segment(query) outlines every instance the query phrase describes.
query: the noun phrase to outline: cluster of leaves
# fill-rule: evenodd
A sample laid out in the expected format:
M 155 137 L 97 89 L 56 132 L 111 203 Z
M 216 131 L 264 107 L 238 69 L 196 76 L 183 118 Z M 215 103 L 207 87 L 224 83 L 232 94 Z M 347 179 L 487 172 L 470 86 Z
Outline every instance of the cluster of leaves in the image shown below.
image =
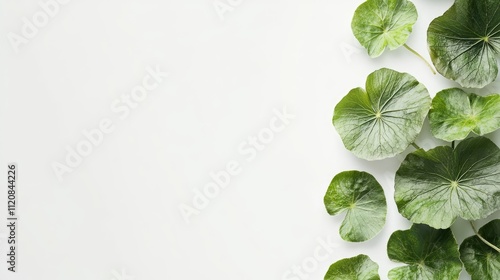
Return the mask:
M 407 155 L 396 172 L 394 184 L 394 199 L 399 212 L 414 224 L 409 230 L 394 232 L 389 238 L 387 246 L 388 257 L 393 261 L 407 264 L 389 271 L 388 279 L 458 279 L 463 267 L 475 279 L 500 279 L 500 220 L 493 220 L 477 231 L 472 221 L 485 218 L 500 208 L 500 148 L 484 135 L 500 129 L 500 94 L 481 96 L 456 88 L 441 90 L 432 99 L 425 86 L 409 74 L 383 68 L 372 72 L 366 79 L 365 88 L 353 88 L 334 108 L 333 124 L 346 148 L 359 158 L 372 161 L 393 157 L 413 146 L 415 150 Z M 498 74 L 497 56 L 500 52 L 500 0 L 456 0 L 449 10 L 431 22 L 427 34 L 431 60 L 438 72 L 445 77 L 457 82 L 462 87 L 481 88 L 494 81 Z M 381 231 L 386 221 L 387 203 L 383 188 L 370 173 L 359 171 L 343 171 L 333 178 L 324 198 L 325 209 L 331 215 L 347 212 L 339 230 L 341 238 L 350 242 L 362 242 L 371 239 Z M 378 57 L 386 48 L 393 49 L 403 46 L 421 58 L 406 42 L 418 17 L 414 4 L 406 0 L 368 0 L 356 9 L 352 22 L 352 29 L 355 36 L 371 57 Z M 364 254 L 333 263 L 324 279 L 379 280 L 378 265 Z M 414 142 L 421 132 L 426 117 L 428 117 L 432 135 L 451 144 L 427 150 L 421 148 Z M 457 218 L 468 220 L 476 234 L 458 244 L 450 228 Z

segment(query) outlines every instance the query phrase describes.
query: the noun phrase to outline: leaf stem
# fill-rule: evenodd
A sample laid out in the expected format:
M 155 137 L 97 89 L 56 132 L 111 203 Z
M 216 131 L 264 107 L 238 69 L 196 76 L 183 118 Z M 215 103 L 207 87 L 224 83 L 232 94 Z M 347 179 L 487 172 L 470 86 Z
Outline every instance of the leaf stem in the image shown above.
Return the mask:
M 455 149 L 455 141 L 452 141 L 451 144 L 452 149 Z
M 403 44 L 404 47 L 418 57 L 424 62 L 426 63 L 426 64 L 430 69 L 435 76 L 436 72 L 429 62 L 422 56 L 416 51 L 410 47 L 405 43 L 406 44 Z
M 418 150 L 419 149 L 420 149 L 422 148 L 415 143 L 413 141 L 411 144 L 414 148 Z
M 475 226 L 472 221 L 469 221 L 470 224 L 477 237 L 487 245 L 493 249 L 500 253 L 500 249 L 491 243 L 489 242 L 480 235 L 477 230 Z

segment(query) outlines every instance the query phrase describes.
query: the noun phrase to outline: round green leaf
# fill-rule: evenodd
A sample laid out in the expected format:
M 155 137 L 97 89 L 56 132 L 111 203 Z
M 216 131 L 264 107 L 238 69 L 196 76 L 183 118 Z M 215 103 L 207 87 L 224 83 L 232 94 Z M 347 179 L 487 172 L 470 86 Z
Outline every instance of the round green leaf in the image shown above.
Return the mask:
M 487 245 L 476 236 L 472 236 L 464 240 L 460 248 L 461 258 L 468 273 L 472 276 L 472 280 L 495 280 L 500 279 L 500 253 Z M 500 246 L 500 220 L 493 220 L 484 226 L 479 230 L 479 234 L 489 242 L 498 247 Z
M 500 150 L 490 139 L 483 137 L 476 137 L 464 140 L 454 149 L 448 146 L 442 146 L 426 151 L 420 149 L 407 156 L 396 173 L 395 184 L 395 199 L 400 213 L 413 222 L 427 224 L 435 228 L 449 228 L 458 217 L 470 220 L 484 218 L 495 211 L 500 207 Z
M 358 256 L 351 258 L 341 260 L 331 265 L 327 273 L 324 278 L 324 280 L 380 280 L 378 272 L 379 266 L 374 262 L 366 255 L 358 255 Z
M 432 102 L 432 108 L 429 115 L 431 130 L 435 137 L 447 141 L 460 140 L 466 138 L 470 132 L 480 135 L 490 133 L 500 128 L 500 95 L 496 94 L 484 97 L 474 94 L 465 92 L 458 88 L 454 88 L 444 90 L 436 94 Z
M 335 215 L 347 211 L 346 216 L 340 228 L 340 235 L 344 240 L 354 242 L 360 242 L 368 240 L 372 238 L 381 231 L 385 223 L 387 209 L 386 200 L 383 189 L 373 176 L 369 173 L 357 171 L 346 171 L 336 175 L 333 179 L 324 198 L 324 202 L 327 212 L 331 215 Z
M 402 152 L 416 139 L 422 128 L 424 120 L 430 108 L 431 100 L 427 89 L 412 76 L 406 73 L 401 73 L 387 68 L 383 68 L 372 73 L 366 79 L 366 91 L 361 88 L 352 89 L 337 105 L 334 110 L 333 123 L 341 137 L 345 147 L 358 157 L 368 160 L 376 160 L 394 156 Z
M 387 250 L 389 258 L 393 261 L 409 264 L 408 266 L 398 267 L 389 271 L 389 279 L 399 280 L 403 279 L 407 280 L 411 279 L 420 280 L 451 280 L 458 279 L 462 268 L 462 264 L 459 257 L 458 245 L 450 229 L 438 230 L 422 224 L 414 224 L 409 230 L 401 231 L 397 231 L 392 234 L 388 242 Z
M 496 79 L 498 72 L 497 57 L 500 50 L 500 5 L 498 0 L 456 0 L 454 5 L 441 16 L 433 20 L 428 29 L 428 43 L 432 60 L 438 72 L 444 76 L 457 82 L 464 87 L 471 87 L 482 88 Z
M 368 50 L 368 54 L 372 57 L 379 57 L 387 47 L 392 50 L 398 48 L 406 42 L 418 17 L 417 10 L 412 2 L 405 0 L 369 0 L 361 4 L 356 10 L 351 25 L 354 34 L 362 46 Z

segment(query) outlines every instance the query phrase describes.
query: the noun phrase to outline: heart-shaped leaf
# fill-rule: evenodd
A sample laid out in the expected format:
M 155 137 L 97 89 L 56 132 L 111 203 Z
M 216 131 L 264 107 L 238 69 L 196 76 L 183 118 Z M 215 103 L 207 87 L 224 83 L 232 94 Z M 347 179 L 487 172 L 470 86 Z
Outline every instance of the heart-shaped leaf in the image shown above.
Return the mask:
M 495 280 L 500 279 L 500 253 L 484 243 L 478 236 L 473 236 L 464 240 L 460 247 L 461 258 L 468 273 L 472 276 L 472 280 Z M 500 220 L 497 219 L 490 222 L 484 226 L 478 231 L 480 235 L 489 242 L 498 247 L 500 246 Z
M 366 91 L 361 88 L 352 89 L 337 105 L 334 110 L 333 123 L 347 149 L 351 151 L 358 157 L 369 160 L 376 160 L 394 156 L 402 152 L 413 142 L 420 132 L 425 118 L 430 108 L 431 100 L 427 89 L 412 76 L 406 73 L 402 73 L 389 69 L 384 68 L 371 73 L 366 79 Z
M 418 17 L 417 11 L 414 5 L 410 1 L 404 0 L 369 0 L 361 4 L 356 10 L 351 25 L 354 34 L 362 46 L 368 50 L 368 54 L 372 57 L 380 56 L 387 47 L 392 50 L 398 48 L 406 42 Z
M 340 235 L 344 240 L 354 242 L 361 242 L 372 238 L 381 231 L 385 223 L 387 209 L 386 200 L 383 189 L 374 177 L 369 173 L 357 171 L 346 171 L 336 175 L 331 182 L 324 199 L 324 203 L 328 213 L 334 215 L 347 211 L 345 218 L 340 228 Z
M 366 255 L 358 255 L 358 256 L 351 258 L 341 260 L 331 265 L 327 273 L 324 278 L 324 280 L 380 280 L 378 272 L 379 266 L 374 262 Z
M 416 223 L 424 223 L 436 228 L 447 228 L 451 226 L 458 216 L 468 220 L 473 220 L 484 218 L 495 211 L 500 207 L 500 150 L 490 139 L 483 137 L 476 137 L 464 140 L 454 149 L 448 146 L 442 146 L 426 151 L 420 149 L 407 156 L 396 173 L 395 184 L 395 198 L 399 211 L 403 216 Z
M 496 94 L 484 97 L 469 93 L 457 88 L 453 88 L 444 90 L 436 94 L 432 102 L 432 108 L 429 115 L 431 130 L 434 136 L 445 141 L 451 141 L 465 139 L 471 131 L 479 135 L 490 133 L 500 128 L 500 95 Z
M 462 267 L 459 256 L 458 245 L 450 229 L 438 230 L 422 224 L 415 224 L 408 230 L 394 232 L 389 239 L 387 247 L 388 256 L 392 261 L 405 263 L 409 266 L 398 267 L 389 271 L 389 279 L 399 280 L 403 279 L 426 280 L 458 280 Z
M 432 60 L 437 70 L 444 76 L 457 82 L 464 87 L 473 87 L 482 88 L 496 79 L 498 72 L 497 57 L 500 50 L 500 3 L 496 0 L 456 0 L 453 6 L 441 16 L 433 20 L 428 29 L 428 43 Z

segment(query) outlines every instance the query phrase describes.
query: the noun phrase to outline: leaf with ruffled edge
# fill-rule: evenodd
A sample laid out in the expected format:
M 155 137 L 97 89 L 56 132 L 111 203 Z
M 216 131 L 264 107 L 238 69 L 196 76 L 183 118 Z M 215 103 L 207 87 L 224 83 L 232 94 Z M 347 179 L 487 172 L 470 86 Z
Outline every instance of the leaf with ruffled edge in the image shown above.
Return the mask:
M 459 143 L 455 149 L 448 146 L 442 146 L 426 151 L 420 149 L 407 156 L 396 173 L 395 184 L 395 199 L 399 212 L 414 223 L 424 223 L 436 228 L 449 228 L 458 217 L 468 220 L 474 220 L 484 218 L 500 208 L 500 150 L 490 139 L 483 137 L 476 137 L 467 139 Z
M 366 255 L 359 255 L 352 258 L 343 259 L 331 265 L 327 273 L 324 278 L 324 280 L 380 280 L 378 272 L 379 266 L 374 262 Z
M 412 76 L 406 73 L 401 73 L 387 68 L 383 68 L 370 74 L 366 81 L 366 89 L 358 88 L 352 89 L 335 107 L 333 119 L 333 123 L 343 142 L 345 147 L 358 157 L 368 160 L 378 160 L 394 156 L 404 151 L 416 138 L 421 130 L 426 116 L 430 108 L 431 100 L 427 89 Z
M 366 48 L 370 57 L 377 57 L 381 55 L 387 47 L 393 50 L 405 44 L 418 17 L 417 10 L 412 2 L 405 0 L 368 0 L 359 6 L 356 10 L 352 20 L 351 27 L 355 36 L 362 46 Z

